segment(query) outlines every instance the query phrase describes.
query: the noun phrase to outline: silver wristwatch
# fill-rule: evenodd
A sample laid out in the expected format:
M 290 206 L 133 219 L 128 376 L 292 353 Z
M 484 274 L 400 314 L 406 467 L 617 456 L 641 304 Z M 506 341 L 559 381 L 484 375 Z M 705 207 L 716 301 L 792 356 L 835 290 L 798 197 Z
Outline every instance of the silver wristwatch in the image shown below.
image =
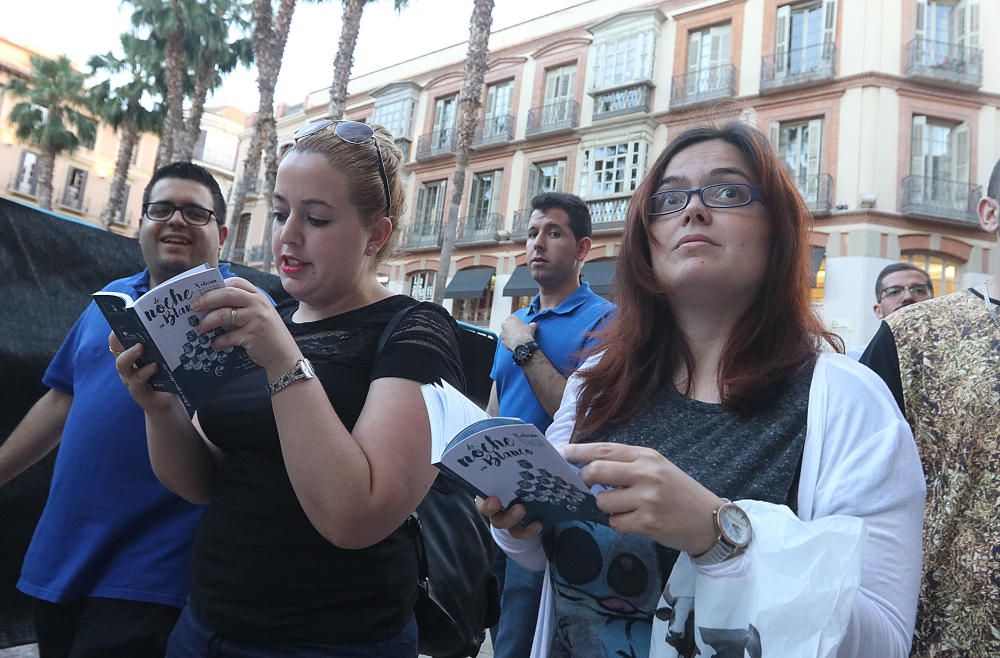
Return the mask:
M 300 380 L 311 379 L 315 377 L 315 372 L 311 364 L 308 359 L 302 358 L 296 364 L 293 368 L 273 381 L 269 383 L 267 387 L 268 393 L 272 396 L 287 387 L 294 382 Z
M 745 552 L 751 541 L 753 535 L 750 520 L 745 511 L 737 505 L 727 499 L 722 499 L 726 502 L 713 512 L 713 520 L 718 536 L 716 543 L 706 552 L 698 556 L 692 556 L 692 562 L 697 565 L 704 566 L 718 564 L 741 554 Z

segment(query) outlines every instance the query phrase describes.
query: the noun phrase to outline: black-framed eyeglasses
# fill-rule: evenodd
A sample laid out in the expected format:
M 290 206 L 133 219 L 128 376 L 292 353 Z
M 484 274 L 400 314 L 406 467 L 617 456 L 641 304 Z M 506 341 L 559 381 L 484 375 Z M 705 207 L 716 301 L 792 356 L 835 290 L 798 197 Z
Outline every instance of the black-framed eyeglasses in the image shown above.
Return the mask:
M 742 183 L 719 183 L 695 189 L 672 189 L 662 190 L 652 194 L 649 200 L 648 211 L 649 216 L 660 216 L 676 213 L 686 209 L 693 194 L 698 194 L 706 207 L 715 208 L 732 208 L 746 206 L 755 201 L 764 201 L 761 191 L 754 185 Z
M 190 225 L 201 226 L 205 225 L 217 217 L 214 212 L 196 205 L 190 205 L 179 206 L 169 202 L 149 202 L 142 205 L 144 217 L 155 222 L 167 222 L 172 218 L 175 212 L 180 211 L 183 220 Z
M 933 293 L 931 287 L 926 284 L 915 284 L 907 286 L 897 285 L 888 286 L 883 289 L 879 299 L 893 298 L 899 296 L 907 289 L 914 298 L 927 298 L 931 297 Z
M 292 134 L 295 143 L 304 138 L 324 130 L 331 126 L 335 126 L 334 132 L 341 140 L 353 144 L 363 144 L 370 140 L 374 142 L 376 150 L 378 167 L 383 186 L 386 202 L 385 214 L 389 215 L 391 211 L 391 199 L 388 179 L 381 150 L 374 135 L 374 129 L 369 125 L 358 121 L 346 120 L 335 121 L 330 119 L 321 119 L 311 123 Z

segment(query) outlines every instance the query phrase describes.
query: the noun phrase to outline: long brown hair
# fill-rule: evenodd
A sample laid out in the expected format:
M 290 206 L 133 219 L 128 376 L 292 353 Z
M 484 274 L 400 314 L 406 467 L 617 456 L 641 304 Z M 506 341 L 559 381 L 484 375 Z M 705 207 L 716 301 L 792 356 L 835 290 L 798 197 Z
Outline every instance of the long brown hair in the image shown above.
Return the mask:
M 595 366 L 579 374 L 583 382 L 577 410 L 576 441 L 627 418 L 664 385 L 670 385 L 680 364 L 693 373 L 693 358 L 652 268 L 647 204 L 673 157 L 693 144 L 719 139 L 738 148 L 747 160 L 765 200 L 770 228 L 770 242 L 764 279 L 746 313 L 739 319 L 725 346 L 718 376 L 723 406 L 744 413 L 767 405 L 788 377 L 814 358 L 826 341 L 837 351 L 844 350 L 839 337 L 827 331 L 812 309 L 810 300 L 809 235 L 811 216 L 792 179 L 764 136 L 759 131 L 737 121 L 721 127 L 696 127 L 683 132 L 668 145 L 643 180 L 630 200 L 615 279 L 616 317 L 601 335 L 603 356 Z

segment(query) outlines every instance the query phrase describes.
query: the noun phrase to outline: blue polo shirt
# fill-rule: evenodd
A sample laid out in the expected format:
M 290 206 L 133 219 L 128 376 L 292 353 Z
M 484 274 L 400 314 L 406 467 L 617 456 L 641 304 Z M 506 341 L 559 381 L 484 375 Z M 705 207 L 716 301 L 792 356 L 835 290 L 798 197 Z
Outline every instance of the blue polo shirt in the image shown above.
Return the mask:
M 536 295 L 529 306 L 513 313 L 526 323 L 537 322 L 535 338 L 546 357 L 563 376 L 568 377 L 582 364 L 582 352 L 595 344 L 596 340 L 589 334 L 602 328 L 603 323 L 615 311 L 615 306 L 592 291 L 588 283 L 583 282 L 571 295 L 555 308 L 539 310 L 540 295 Z M 500 416 L 520 418 L 533 424 L 544 432 L 553 420 L 537 400 L 522 369 L 513 362 L 512 352 L 499 340 L 491 376 L 496 384 Z
M 183 606 L 187 595 L 192 540 L 202 509 L 186 502 L 162 486 L 153 473 L 146 444 L 144 415 L 120 381 L 107 343 L 111 328 L 92 301 L 76 322 L 46 370 L 42 380 L 48 387 L 73 396 L 58 452 L 48 499 L 25 557 L 17 588 L 30 596 L 56 603 L 87 597 L 100 597 Z M 135 298 L 149 289 L 149 272 L 145 271 L 110 283 L 103 290 L 127 293 Z M 227 264 L 219 264 L 224 278 L 232 276 Z

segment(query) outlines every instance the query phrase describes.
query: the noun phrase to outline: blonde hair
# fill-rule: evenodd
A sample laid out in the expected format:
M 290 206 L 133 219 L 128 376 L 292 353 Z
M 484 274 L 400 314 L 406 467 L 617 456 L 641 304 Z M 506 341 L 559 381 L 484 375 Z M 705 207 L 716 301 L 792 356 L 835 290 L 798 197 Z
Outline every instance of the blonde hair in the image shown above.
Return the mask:
M 385 192 L 379 170 L 375 145 L 370 142 L 359 144 L 350 143 L 337 136 L 332 126 L 306 136 L 283 150 L 281 154 L 282 159 L 292 152 L 305 154 L 312 153 L 323 156 L 329 164 L 348 178 L 348 191 L 350 202 L 357 208 L 363 225 L 369 227 L 386 214 Z M 393 233 L 379 251 L 376 261 L 392 250 L 399 224 L 398 220 L 405 210 L 405 196 L 400 177 L 402 154 L 389 131 L 380 125 L 372 125 L 383 162 L 389 190 L 391 208 L 388 216 L 393 226 Z

